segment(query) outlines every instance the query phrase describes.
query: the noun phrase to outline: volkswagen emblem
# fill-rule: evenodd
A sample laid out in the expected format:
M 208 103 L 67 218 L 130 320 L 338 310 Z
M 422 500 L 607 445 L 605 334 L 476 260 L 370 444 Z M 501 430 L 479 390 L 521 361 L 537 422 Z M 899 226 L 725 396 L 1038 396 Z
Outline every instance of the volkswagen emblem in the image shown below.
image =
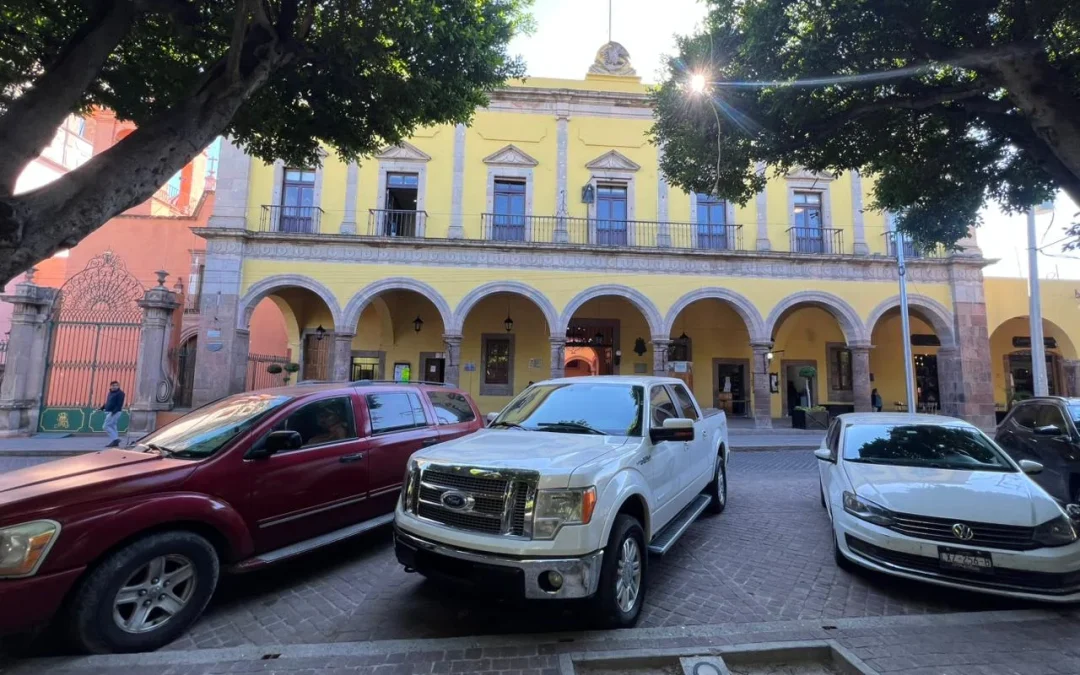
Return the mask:
M 952 534 L 958 539 L 965 541 L 971 540 L 974 536 L 974 533 L 971 527 L 962 523 L 957 523 L 952 526 Z
M 443 506 L 451 510 L 464 512 L 471 511 L 475 503 L 474 497 L 465 493 L 454 490 L 450 490 L 443 493 L 440 498 L 440 501 Z

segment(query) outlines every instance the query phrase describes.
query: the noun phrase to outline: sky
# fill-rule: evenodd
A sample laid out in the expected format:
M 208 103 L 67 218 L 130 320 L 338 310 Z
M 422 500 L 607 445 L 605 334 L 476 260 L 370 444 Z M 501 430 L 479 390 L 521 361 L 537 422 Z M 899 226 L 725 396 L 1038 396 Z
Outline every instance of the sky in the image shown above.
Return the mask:
M 597 51 L 608 39 L 608 8 L 611 1 L 612 37 L 629 51 L 632 64 L 645 82 L 657 82 L 661 77 L 662 56 L 675 52 L 674 34 L 694 33 L 705 15 L 705 6 L 696 0 L 535 0 L 533 14 L 536 20 L 536 30 L 532 35 L 517 37 L 511 44 L 511 52 L 524 56 L 529 76 L 575 79 L 583 78 Z M 1024 214 L 1010 215 L 1003 213 L 995 203 L 988 203 L 982 212 L 983 224 L 975 234 L 985 257 L 997 261 L 983 270 L 988 276 L 1027 276 L 1028 263 L 1026 222 Z M 1080 279 L 1080 252 L 1063 252 L 1059 240 L 1080 209 L 1062 193 L 1055 202 L 1053 213 L 1038 214 L 1039 277 L 1046 278 Z

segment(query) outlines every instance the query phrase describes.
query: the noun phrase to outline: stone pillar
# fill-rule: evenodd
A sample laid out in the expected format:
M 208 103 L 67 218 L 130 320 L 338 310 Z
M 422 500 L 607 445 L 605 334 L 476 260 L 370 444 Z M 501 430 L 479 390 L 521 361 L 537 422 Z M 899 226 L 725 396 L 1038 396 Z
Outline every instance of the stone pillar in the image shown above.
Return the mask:
M 767 357 L 772 348 L 771 343 L 752 343 L 753 358 L 751 364 L 751 368 L 753 396 L 753 417 L 756 428 L 772 428 L 771 407 L 771 392 L 769 384 L 769 370 L 770 362 Z
M 981 266 L 981 262 L 975 266 L 969 263 L 950 264 L 949 271 L 953 303 L 955 345 L 943 345 L 938 352 L 940 399 L 942 410 L 945 414 L 962 418 L 984 429 L 993 429 L 996 423 L 991 370 L 991 356 Z
M 871 345 L 857 344 L 847 346 L 851 353 L 852 380 L 855 412 L 872 412 L 871 398 L 872 386 L 870 379 L 870 355 Z
M 334 341 L 332 359 L 332 366 L 331 377 L 334 382 L 343 382 L 351 380 L 352 352 L 352 345 L 355 335 L 350 333 L 335 333 L 333 337 Z
M 45 384 L 45 367 L 49 350 L 49 314 L 58 289 L 37 286 L 33 281 L 35 269 L 27 271 L 25 282 L 16 285 L 15 293 L 1 296 L 0 300 L 14 304 L 8 341 L 5 372 L 0 389 L 0 437 L 32 433 L 36 430 Z
M 552 379 L 557 379 L 565 376 L 565 337 L 549 337 L 550 349 L 550 375 Z
M 654 363 L 653 374 L 659 377 L 663 377 L 668 375 L 666 367 L 668 350 L 671 343 L 671 339 L 667 337 L 663 337 L 653 336 L 652 340 L 653 358 Z
M 444 334 L 443 339 L 446 346 L 446 360 L 444 374 L 444 379 L 446 383 L 456 387 L 460 386 L 461 344 L 463 339 L 462 335 Z
M 340 226 L 340 234 L 357 234 L 356 207 L 358 188 L 358 176 L 359 168 L 356 162 L 350 162 L 347 169 L 345 191 L 345 206 L 343 220 Z
M 169 345 L 173 330 L 173 313 L 180 303 L 179 296 L 165 287 L 164 283 L 168 274 L 164 271 L 157 271 L 158 285 L 146 291 L 139 304 L 143 309 L 143 320 L 136 368 L 135 389 L 131 400 L 129 430 L 138 434 L 149 433 L 155 429 L 157 412 L 171 409 L 173 384 L 169 376 Z
M 568 185 L 568 136 L 569 102 L 559 100 L 556 104 L 556 140 L 557 150 L 556 173 L 556 226 L 553 236 L 554 243 L 565 243 L 569 241 L 567 226 L 568 209 L 567 205 Z
M 768 227 L 767 200 L 766 190 L 762 189 L 755 198 L 757 235 L 755 246 L 756 250 L 763 251 L 771 250 L 771 243 L 769 238 Z M 764 174 L 767 170 L 765 164 L 759 162 L 756 166 L 757 173 Z
M 1065 383 L 1065 395 L 1072 397 L 1080 397 L 1080 360 L 1064 360 L 1062 364 Z
M 464 238 L 463 215 L 463 208 L 466 160 L 465 160 L 467 129 L 464 124 L 457 124 L 455 128 L 453 162 L 451 218 L 447 237 L 453 239 Z
M 668 202 L 670 190 L 670 186 L 662 171 L 658 171 L 657 214 L 658 228 L 656 246 L 662 248 L 671 246 Z M 662 161 L 664 153 L 662 145 L 657 145 L 657 155 L 658 167 Z
M 860 173 L 856 170 L 851 171 L 851 193 L 853 213 L 854 246 L 853 251 L 855 255 L 868 255 L 870 251 L 866 241 L 863 208 L 862 182 Z M 858 403 L 856 403 L 856 410 L 859 410 Z

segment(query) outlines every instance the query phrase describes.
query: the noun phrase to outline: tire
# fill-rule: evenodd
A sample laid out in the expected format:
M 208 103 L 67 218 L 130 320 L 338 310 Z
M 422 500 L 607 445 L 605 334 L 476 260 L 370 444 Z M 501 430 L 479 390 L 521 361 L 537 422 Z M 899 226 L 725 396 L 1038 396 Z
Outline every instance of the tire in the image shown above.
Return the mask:
M 722 455 L 718 461 L 713 480 L 707 486 L 704 493 L 708 495 L 711 499 L 707 509 L 708 512 L 715 515 L 721 514 L 726 509 L 727 497 L 726 470 L 724 464 Z
M 828 510 L 824 493 L 823 486 L 819 481 L 820 502 L 822 508 Z
M 599 587 L 592 601 L 593 610 L 599 623 L 606 628 L 627 628 L 635 625 L 639 617 L 645 600 L 647 585 L 647 550 L 645 545 L 643 528 L 637 519 L 626 514 L 619 514 L 616 518 L 603 554 Z M 637 594 L 628 604 L 625 592 L 621 593 L 620 581 L 632 578 L 632 554 L 636 550 L 637 561 Z M 628 567 L 620 568 L 620 561 L 631 565 L 625 576 L 621 573 Z
M 82 582 L 70 603 L 67 618 L 68 632 L 77 647 L 91 653 L 152 651 L 170 643 L 191 626 L 202 613 L 214 592 L 220 575 L 219 559 L 215 549 L 206 539 L 191 532 L 172 531 L 150 535 L 115 552 L 102 560 Z M 124 596 L 132 598 L 131 602 L 116 602 L 125 586 Z M 145 602 L 153 603 L 147 610 Z
M 837 566 L 840 569 L 847 572 L 854 572 L 855 564 L 845 557 L 839 546 L 834 531 L 834 559 Z

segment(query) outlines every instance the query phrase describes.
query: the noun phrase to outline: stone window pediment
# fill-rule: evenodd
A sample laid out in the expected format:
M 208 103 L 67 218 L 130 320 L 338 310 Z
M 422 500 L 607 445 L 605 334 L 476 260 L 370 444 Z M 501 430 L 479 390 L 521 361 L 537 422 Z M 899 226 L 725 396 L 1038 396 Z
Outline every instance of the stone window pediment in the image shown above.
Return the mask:
M 792 180 L 832 181 L 836 179 L 837 175 L 826 172 L 814 172 L 802 167 L 791 169 L 786 173 L 785 178 Z
M 403 141 L 397 145 L 384 148 L 376 157 L 381 160 L 403 161 L 426 162 L 431 160 L 431 156 L 409 143 Z
M 482 161 L 486 164 L 491 165 L 525 167 L 533 167 L 538 165 L 538 161 L 514 145 L 510 144 L 486 157 Z
M 586 168 L 596 171 L 610 171 L 633 172 L 640 170 L 641 166 L 621 153 L 615 150 L 611 150 L 586 164 Z

